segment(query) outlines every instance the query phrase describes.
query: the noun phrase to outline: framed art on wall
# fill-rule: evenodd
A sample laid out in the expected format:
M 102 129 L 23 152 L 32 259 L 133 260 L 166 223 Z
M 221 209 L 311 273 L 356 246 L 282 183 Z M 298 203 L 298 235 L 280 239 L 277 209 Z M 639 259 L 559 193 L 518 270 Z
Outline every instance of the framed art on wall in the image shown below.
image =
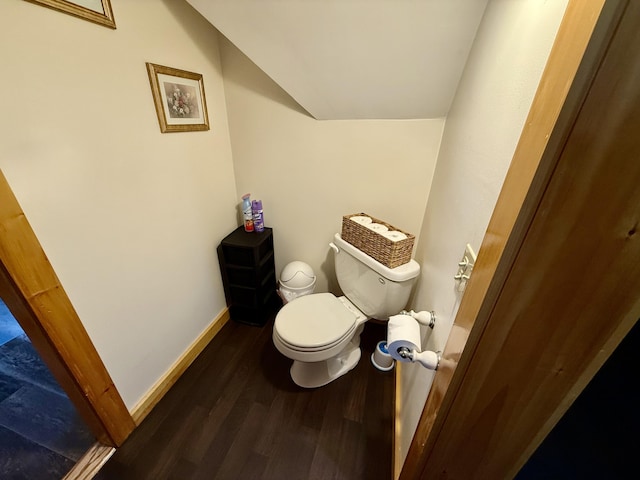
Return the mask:
M 113 12 L 111 7 L 110 0 L 25 0 L 30 2 L 48 7 L 89 21 L 115 29 L 116 27 Z
M 161 132 L 176 132 L 209 130 L 209 123 L 202 75 L 195 73 L 150 63 L 146 63 L 156 111 Z

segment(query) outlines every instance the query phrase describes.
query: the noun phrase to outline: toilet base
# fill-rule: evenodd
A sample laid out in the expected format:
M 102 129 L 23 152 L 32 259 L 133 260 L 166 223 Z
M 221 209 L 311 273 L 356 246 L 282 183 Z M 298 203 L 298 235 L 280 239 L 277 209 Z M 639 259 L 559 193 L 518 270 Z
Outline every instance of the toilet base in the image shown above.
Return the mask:
M 317 362 L 306 362 L 294 361 L 290 371 L 292 380 L 299 386 L 306 388 L 316 388 L 327 384 L 352 370 L 358 363 L 361 357 L 361 350 L 359 347 L 359 335 L 354 342 L 350 342 L 346 348 L 336 356 L 325 361 Z

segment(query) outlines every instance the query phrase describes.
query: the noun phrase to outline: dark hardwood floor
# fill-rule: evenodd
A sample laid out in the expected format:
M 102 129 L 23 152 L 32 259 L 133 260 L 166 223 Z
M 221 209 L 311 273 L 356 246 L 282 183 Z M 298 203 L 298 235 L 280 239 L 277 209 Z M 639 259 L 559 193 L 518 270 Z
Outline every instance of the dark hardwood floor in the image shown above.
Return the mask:
M 225 326 L 145 420 L 106 464 L 96 478 L 102 480 L 181 479 L 391 479 L 392 469 L 393 372 L 380 372 L 371 365 L 370 356 L 379 340 L 386 338 L 386 326 L 368 322 L 362 335 L 362 357 L 357 367 L 346 375 L 324 387 L 308 390 L 295 386 L 289 375 L 290 361 L 276 350 L 271 340 L 272 320 L 263 327 L 248 326 L 231 321 Z

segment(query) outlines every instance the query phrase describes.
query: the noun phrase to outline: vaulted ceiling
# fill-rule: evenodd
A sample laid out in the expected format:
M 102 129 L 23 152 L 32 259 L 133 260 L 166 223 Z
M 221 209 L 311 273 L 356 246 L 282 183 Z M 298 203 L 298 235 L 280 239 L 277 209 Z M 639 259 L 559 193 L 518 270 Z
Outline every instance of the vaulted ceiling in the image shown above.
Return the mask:
M 316 119 L 391 119 L 436 118 L 446 116 L 450 106 L 488 0 L 187 0 L 190 4 Z

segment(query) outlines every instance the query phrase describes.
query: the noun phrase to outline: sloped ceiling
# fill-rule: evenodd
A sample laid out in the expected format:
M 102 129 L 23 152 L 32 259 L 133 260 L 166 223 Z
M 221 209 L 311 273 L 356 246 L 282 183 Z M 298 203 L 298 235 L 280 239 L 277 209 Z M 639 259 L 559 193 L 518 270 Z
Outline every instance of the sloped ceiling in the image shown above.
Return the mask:
M 488 0 L 186 0 L 316 119 L 400 119 L 445 117 L 448 111 Z

